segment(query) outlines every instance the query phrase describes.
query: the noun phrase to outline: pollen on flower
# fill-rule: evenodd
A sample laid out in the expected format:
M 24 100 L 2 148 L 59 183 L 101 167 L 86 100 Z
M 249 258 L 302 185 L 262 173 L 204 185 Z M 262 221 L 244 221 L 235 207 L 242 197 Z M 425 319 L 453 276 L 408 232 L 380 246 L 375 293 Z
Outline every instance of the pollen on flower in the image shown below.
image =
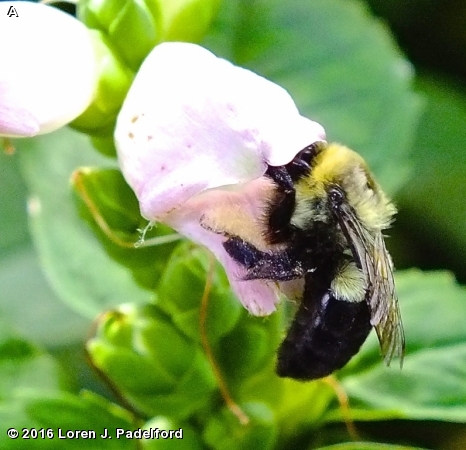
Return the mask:
M 135 115 L 137 116 L 132 117 L 131 122 L 131 123 L 135 123 L 139 118 L 139 116 Z
M 134 134 L 131 132 L 129 132 L 128 135 L 130 139 L 133 139 L 134 138 Z

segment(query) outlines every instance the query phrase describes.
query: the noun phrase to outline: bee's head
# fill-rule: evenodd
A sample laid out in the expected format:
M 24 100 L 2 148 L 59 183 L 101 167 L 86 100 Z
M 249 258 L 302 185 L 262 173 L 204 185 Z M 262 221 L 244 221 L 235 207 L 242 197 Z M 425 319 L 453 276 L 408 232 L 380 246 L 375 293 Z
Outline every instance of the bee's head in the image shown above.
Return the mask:
M 329 221 L 330 205 L 335 195 L 353 209 L 360 222 L 369 230 L 379 231 L 388 227 L 396 210 L 386 197 L 374 179 L 362 157 L 346 147 L 336 144 L 319 143 L 315 148 L 312 157 L 309 162 L 310 169 L 308 174 L 298 180 L 296 184 L 297 202 L 296 213 L 292 221 L 298 224 L 303 221 L 305 214 L 308 221 L 312 210 L 313 220 Z M 312 208 L 309 207 L 309 202 L 312 202 Z

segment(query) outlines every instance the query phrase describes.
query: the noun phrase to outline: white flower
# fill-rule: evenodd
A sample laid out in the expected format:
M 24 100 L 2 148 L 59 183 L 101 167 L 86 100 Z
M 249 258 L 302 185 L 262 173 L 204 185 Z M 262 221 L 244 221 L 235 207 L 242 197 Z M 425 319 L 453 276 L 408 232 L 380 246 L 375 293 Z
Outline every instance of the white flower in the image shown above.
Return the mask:
M 268 314 L 274 310 L 277 294 L 274 283 L 259 281 L 243 281 L 244 270 L 227 255 L 222 245 L 226 238 L 201 225 L 207 216 L 209 224 L 215 224 L 217 216 L 228 210 L 233 218 L 240 216 L 245 225 L 245 235 L 253 229 L 260 215 L 267 192 L 272 188 L 271 181 L 263 177 L 268 165 L 284 165 L 291 161 L 298 152 L 315 141 L 325 139 L 325 133 L 320 125 L 300 115 L 293 100 L 284 89 L 248 70 L 235 66 L 197 45 L 184 43 L 165 43 L 156 47 L 148 56 L 139 70 L 118 117 L 115 137 L 120 166 L 127 181 L 138 197 L 142 215 L 150 221 L 163 221 L 184 235 L 208 247 L 224 265 L 232 285 L 244 305 L 255 315 Z
M 93 98 L 97 81 L 97 63 L 90 32 L 83 24 L 73 17 L 53 7 L 30 2 L 18 1 L 14 2 L 0 2 L 0 136 L 22 137 L 51 132 L 65 125 L 80 115 L 89 105 Z

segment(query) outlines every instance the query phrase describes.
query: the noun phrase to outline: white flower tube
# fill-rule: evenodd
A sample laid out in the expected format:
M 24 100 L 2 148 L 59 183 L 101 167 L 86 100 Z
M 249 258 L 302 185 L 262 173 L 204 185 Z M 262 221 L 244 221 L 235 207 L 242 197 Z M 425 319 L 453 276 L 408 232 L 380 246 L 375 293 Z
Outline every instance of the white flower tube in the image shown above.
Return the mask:
M 320 125 L 300 115 L 293 100 L 284 89 L 248 70 L 235 66 L 197 45 L 184 43 L 165 43 L 156 47 L 148 56 L 139 70 L 118 117 L 115 137 L 120 166 L 127 181 L 135 192 L 139 201 L 142 215 L 150 221 L 163 221 L 184 235 L 208 247 L 224 265 L 232 285 L 242 302 L 251 313 L 258 315 L 268 314 L 274 310 L 277 294 L 274 284 L 256 280 L 243 282 L 244 270 L 227 255 L 222 245 L 226 237 L 209 229 L 218 222 L 217 218 L 227 210 L 231 219 L 240 226 L 244 222 L 244 235 L 258 232 L 253 230 L 260 216 L 267 193 L 272 187 L 271 181 L 263 176 L 268 165 L 284 165 L 291 161 L 300 150 L 316 141 L 325 139 L 325 133 Z
M 93 98 L 97 83 L 97 63 L 90 32 L 83 24 L 73 17 L 53 7 L 35 3 L 19 1 L 11 2 L 0 2 L 0 136 L 23 137 L 51 132 L 65 125 L 80 115 L 89 105 Z

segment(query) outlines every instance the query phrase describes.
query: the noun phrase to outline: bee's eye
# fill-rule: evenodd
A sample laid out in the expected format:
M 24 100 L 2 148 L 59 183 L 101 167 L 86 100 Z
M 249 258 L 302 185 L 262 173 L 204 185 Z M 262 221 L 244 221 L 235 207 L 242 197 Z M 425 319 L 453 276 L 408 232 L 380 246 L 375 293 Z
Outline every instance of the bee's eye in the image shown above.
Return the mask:
M 336 187 L 332 187 L 328 192 L 328 198 L 332 208 L 337 209 L 344 203 L 345 199 L 345 194 L 340 188 Z

